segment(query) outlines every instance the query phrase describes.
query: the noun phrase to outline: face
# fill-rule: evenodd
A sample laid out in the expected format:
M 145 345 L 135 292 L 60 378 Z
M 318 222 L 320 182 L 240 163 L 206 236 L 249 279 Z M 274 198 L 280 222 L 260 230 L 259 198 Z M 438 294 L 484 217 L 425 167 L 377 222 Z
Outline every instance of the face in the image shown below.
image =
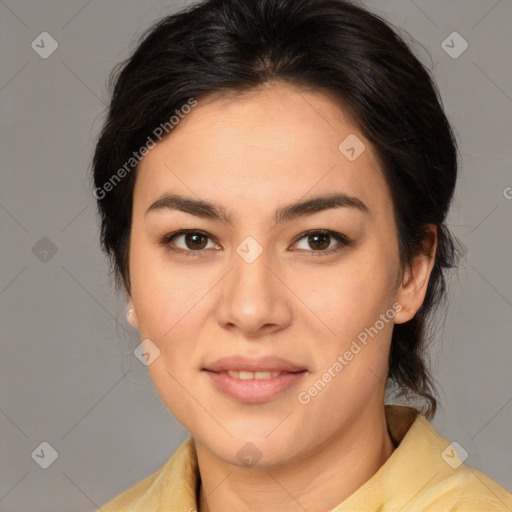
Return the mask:
M 397 236 L 391 198 L 371 146 L 338 102 L 317 91 L 304 91 L 276 83 L 257 92 L 203 99 L 169 136 L 152 148 L 139 165 L 135 184 L 130 245 L 131 319 L 153 359 L 148 368 L 157 391 L 174 416 L 204 448 L 224 461 L 242 466 L 244 450 L 253 450 L 262 465 L 275 466 L 306 456 L 349 431 L 367 407 L 382 407 L 389 349 L 393 323 L 406 320 L 405 296 L 401 286 Z M 296 203 L 304 203 L 302 207 L 289 208 Z

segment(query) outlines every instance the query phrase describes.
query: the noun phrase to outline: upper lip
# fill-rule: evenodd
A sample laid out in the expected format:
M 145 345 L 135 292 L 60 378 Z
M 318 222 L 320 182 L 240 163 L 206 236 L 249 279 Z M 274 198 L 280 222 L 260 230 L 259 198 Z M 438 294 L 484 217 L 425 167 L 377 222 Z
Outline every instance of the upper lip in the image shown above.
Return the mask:
M 218 359 L 211 363 L 204 366 L 202 369 L 215 372 L 230 371 L 248 371 L 252 372 L 271 371 L 294 372 L 299 372 L 305 370 L 305 368 L 300 367 L 280 357 L 270 355 L 254 357 L 250 357 L 239 355 L 233 355 Z

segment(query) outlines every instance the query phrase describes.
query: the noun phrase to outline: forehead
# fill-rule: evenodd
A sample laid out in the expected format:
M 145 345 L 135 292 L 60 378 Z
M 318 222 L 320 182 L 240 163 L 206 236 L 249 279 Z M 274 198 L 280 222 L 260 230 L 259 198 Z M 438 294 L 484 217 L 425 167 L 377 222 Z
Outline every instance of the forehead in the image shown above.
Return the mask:
M 387 189 L 372 148 L 348 113 L 336 99 L 322 92 L 303 89 L 283 84 L 275 84 L 267 87 L 236 95 L 211 96 L 201 99 L 191 112 L 183 117 L 167 138 L 157 144 L 141 161 L 138 168 L 134 200 L 146 207 L 163 193 L 174 192 L 206 199 L 223 197 L 227 206 L 241 203 L 248 209 L 264 204 L 281 204 L 288 199 L 296 200 L 303 196 L 331 193 L 335 191 L 358 197 L 366 204 L 388 203 Z

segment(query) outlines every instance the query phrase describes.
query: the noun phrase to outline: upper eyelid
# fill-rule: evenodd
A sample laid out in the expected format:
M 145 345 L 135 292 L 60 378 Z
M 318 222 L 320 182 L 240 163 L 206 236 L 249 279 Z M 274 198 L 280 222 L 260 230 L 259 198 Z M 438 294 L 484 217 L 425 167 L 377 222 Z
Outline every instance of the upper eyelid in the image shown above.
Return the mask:
M 165 235 L 162 238 L 164 244 L 168 244 L 175 239 L 186 235 L 191 233 L 195 234 L 196 233 L 200 234 L 206 237 L 215 244 L 219 244 L 214 237 L 203 231 L 198 229 L 184 229 L 176 232 Z M 179 248 L 177 249 L 186 252 L 204 252 L 204 250 L 198 250 L 194 251 L 186 249 Z

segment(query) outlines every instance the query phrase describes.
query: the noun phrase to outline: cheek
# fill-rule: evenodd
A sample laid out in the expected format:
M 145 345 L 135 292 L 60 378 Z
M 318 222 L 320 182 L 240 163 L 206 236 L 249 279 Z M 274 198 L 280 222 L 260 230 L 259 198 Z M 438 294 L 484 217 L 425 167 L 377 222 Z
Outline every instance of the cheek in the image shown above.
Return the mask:
M 182 271 L 185 267 L 179 264 L 173 264 L 170 258 L 164 249 L 134 243 L 130 258 L 130 272 L 134 304 L 136 308 L 141 336 L 152 338 L 162 341 L 175 335 L 186 324 L 188 329 L 193 329 L 194 324 L 190 319 L 200 314 L 201 308 L 195 307 L 205 300 L 204 294 L 212 285 L 212 276 L 197 267 L 197 271 Z
M 333 336 L 341 340 L 350 340 L 365 328 L 371 326 L 394 302 L 394 286 L 397 270 L 392 253 L 382 257 L 376 247 L 368 247 L 363 251 L 355 252 L 338 266 L 327 269 L 324 274 L 316 273 L 315 278 L 310 280 L 300 276 L 296 282 L 301 284 L 297 294 L 306 298 L 306 302 L 310 309 L 317 314 L 316 323 L 319 319 L 323 322 L 328 338 Z
M 190 380 L 191 371 L 186 366 L 185 361 L 190 361 L 189 357 L 183 354 L 179 354 L 180 358 L 177 361 L 177 355 L 165 349 L 157 359 L 147 367 L 156 390 L 162 401 L 177 420 L 182 425 L 187 429 L 193 429 L 194 416 L 200 416 L 202 412 L 200 408 L 197 404 L 191 397 L 191 391 L 193 396 L 197 396 L 196 386 L 194 382 Z

